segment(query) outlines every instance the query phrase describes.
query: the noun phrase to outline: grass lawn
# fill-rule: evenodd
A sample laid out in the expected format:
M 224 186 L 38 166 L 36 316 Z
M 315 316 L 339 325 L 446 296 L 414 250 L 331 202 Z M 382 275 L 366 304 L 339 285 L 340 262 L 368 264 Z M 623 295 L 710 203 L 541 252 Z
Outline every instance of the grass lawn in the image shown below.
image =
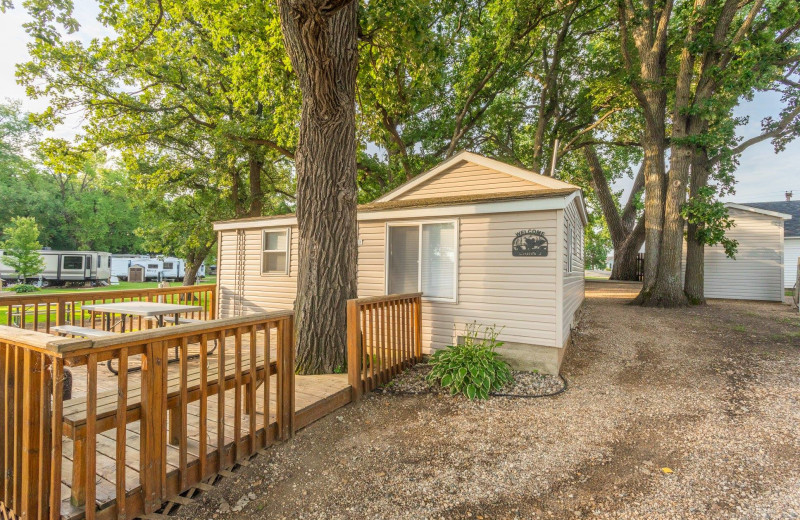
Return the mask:
M 158 282 L 142 282 L 138 283 L 128 282 L 121 282 L 117 285 L 113 285 L 89 288 L 83 287 L 66 287 L 45 288 L 33 293 L 26 293 L 19 296 L 33 297 L 48 294 L 85 293 L 91 293 L 124 290 L 131 290 L 154 289 L 158 287 Z M 16 296 L 17 294 L 9 289 L 0 290 L 0 324 L 8 324 L 8 307 L 2 307 L 2 298 L 5 296 Z M 201 285 L 208 285 L 216 283 L 216 276 L 209 276 L 202 281 Z M 41 324 L 45 321 L 47 312 L 46 307 L 40 308 L 39 320 Z M 34 323 L 34 318 L 30 310 L 25 319 L 26 323 Z M 179 287 L 181 282 L 173 282 L 169 284 L 173 287 Z M 50 320 L 55 321 L 55 309 L 52 310 Z M 201 297 L 201 305 L 205 304 L 204 298 Z

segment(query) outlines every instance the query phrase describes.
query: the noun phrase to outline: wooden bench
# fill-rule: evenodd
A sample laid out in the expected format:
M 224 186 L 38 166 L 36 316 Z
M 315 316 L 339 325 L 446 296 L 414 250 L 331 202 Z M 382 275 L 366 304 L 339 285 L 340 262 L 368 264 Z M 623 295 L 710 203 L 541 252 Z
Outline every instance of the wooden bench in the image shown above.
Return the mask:
M 85 456 L 86 424 L 86 397 L 64 401 L 63 410 L 63 434 L 73 440 L 72 486 L 71 500 L 72 506 L 79 507 L 85 505 L 86 464 L 81 463 Z M 180 398 L 181 392 L 180 372 L 176 371 L 167 375 L 167 409 L 169 413 L 169 444 L 178 445 L 182 419 Z M 116 417 L 118 394 L 116 390 L 99 393 L 97 397 L 96 416 L 96 432 L 101 433 L 118 427 Z M 251 374 L 249 353 L 243 351 L 241 365 L 241 383 L 246 390 L 253 384 L 259 386 L 266 379 L 263 354 L 256 357 L 257 370 L 254 379 Z M 141 385 L 131 383 L 128 388 L 127 405 L 127 424 L 141 420 Z M 201 397 L 201 372 L 199 367 L 187 370 L 187 403 L 199 401 Z M 224 387 L 226 391 L 236 388 L 236 363 L 235 356 L 232 352 L 226 355 Z M 207 372 L 207 396 L 216 395 L 219 391 L 219 372 L 216 360 L 209 360 Z M 250 401 L 251 391 L 242 392 L 247 413 L 256 409 L 256 404 Z M 277 374 L 276 361 L 270 363 L 270 375 Z
M 118 335 L 118 333 L 85 327 L 69 325 L 60 325 L 51 327 L 51 331 L 61 334 L 89 338 L 98 338 Z

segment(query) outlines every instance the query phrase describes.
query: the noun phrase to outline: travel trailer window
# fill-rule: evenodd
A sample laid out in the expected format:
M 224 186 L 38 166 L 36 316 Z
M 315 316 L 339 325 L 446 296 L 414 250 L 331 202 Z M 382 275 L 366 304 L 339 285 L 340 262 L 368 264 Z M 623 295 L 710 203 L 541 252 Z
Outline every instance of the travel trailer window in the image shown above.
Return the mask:
M 164 262 L 163 267 L 166 270 L 171 270 L 175 267 L 174 266 L 173 262 Z
M 394 294 L 421 291 L 425 298 L 447 301 L 456 301 L 457 227 L 455 221 L 416 224 L 412 225 L 389 225 L 388 233 L 387 294 Z
M 150 269 L 158 269 L 158 264 L 148 264 L 147 268 Z
M 67 255 L 63 257 L 62 264 L 63 269 L 71 269 L 69 270 L 83 269 L 83 256 L 78 256 Z
M 289 229 L 277 231 L 263 231 L 262 240 L 262 274 L 288 274 L 289 258 L 289 248 L 290 240 Z

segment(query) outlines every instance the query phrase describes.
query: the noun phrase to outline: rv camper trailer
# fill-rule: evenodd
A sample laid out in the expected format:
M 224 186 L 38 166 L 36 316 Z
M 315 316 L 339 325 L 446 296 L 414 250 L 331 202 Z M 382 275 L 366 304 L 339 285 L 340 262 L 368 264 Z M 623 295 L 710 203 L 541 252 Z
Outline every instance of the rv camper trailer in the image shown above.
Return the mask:
M 72 251 L 40 250 L 40 254 L 44 260 L 45 268 L 43 272 L 27 281 L 37 281 L 41 279 L 43 284 L 56 286 L 65 284 L 69 282 L 103 282 L 108 281 L 111 275 L 111 254 L 107 252 L 87 251 Z M 18 281 L 20 277 L 9 265 L 4 262 L 5 252 L 0 249 L 0 278 L 5 281 Z

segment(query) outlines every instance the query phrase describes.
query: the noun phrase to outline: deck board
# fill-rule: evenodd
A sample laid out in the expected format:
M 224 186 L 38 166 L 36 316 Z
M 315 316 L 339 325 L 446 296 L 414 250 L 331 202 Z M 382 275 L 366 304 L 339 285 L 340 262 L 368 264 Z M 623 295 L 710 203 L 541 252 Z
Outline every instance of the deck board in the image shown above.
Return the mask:
M 295 413 L 302 412 L 302 417 L 297 426 L 302 427 L 350 401 L 347 374 L 295 376 Z M 96 504 L 102 510 L 115 501 L 116 487 L 116 431 L 112 429 L 98 434 L 97 441 Z M 140 421 L 128 423 L 126 430 L 125 487 L 128 494 L 140 488 L 139 470 L 140 460 Z M 73 462 L 73 440 L 63 437 L 62 489 L 62 517 L 69 520 L 83 518 L 83 508 L 74 508 L 69 501 Z M 199 460 L 200 402 L 195 400 L 187 405 L 187 462 L 190 466 Z M 236 413 L 235 389 L 225 391 L 225 420 L 223 436 L 225 446 L 233 446 L 235 437 L 234 424 Z M 115 390 L 118 378 L 102 366 L 97 369 L 99 392 Z M 210 455 L 217 451 L 219 433 L 215 419 L 207 423 L 206 444 L 206 455 Z M 73 397 L 79 398 L 85 395 L 85 367 L 75 367 L 74 371 L 74 383 Z M 180 453 L 177 446 L 167 445 L 167 474 L 177 473 L 180 462 Z M 277 375 L 271 375 L 270 384 L 269 424 L 275 425 Z M 256 391 L 256 408 L 255 412 L 257 429 L 263 429 L 264 392 L 262 387 Z M 242 399 L 240 438 L 250 434 L 250 422 Z M 208 418 L 216 418 L 218 409 L 218 395 L 212 395 L 207 398 Z M 225 349 L 227 358 L 234 353 L 232 342 L 228 342 Z M 180 369 L 177 363 L 169 366 L 169 377 Z M 247 337 L 243 336 L 242 346 L 243 354 L 248 350 Z M 189 361 L 189 369 L 197 368 L 199 361 L 195 359 Z M 133 373 L 130 378 L 132 385 L 138 378 L 139 374 Z M 209 365 L 216 365 L 216 355 L 209 358 Z M 131 366 L 137 366 L 137 362 L 132 359 Z M 273 352 L 270 359 L 276 359 L 277 355 Z

